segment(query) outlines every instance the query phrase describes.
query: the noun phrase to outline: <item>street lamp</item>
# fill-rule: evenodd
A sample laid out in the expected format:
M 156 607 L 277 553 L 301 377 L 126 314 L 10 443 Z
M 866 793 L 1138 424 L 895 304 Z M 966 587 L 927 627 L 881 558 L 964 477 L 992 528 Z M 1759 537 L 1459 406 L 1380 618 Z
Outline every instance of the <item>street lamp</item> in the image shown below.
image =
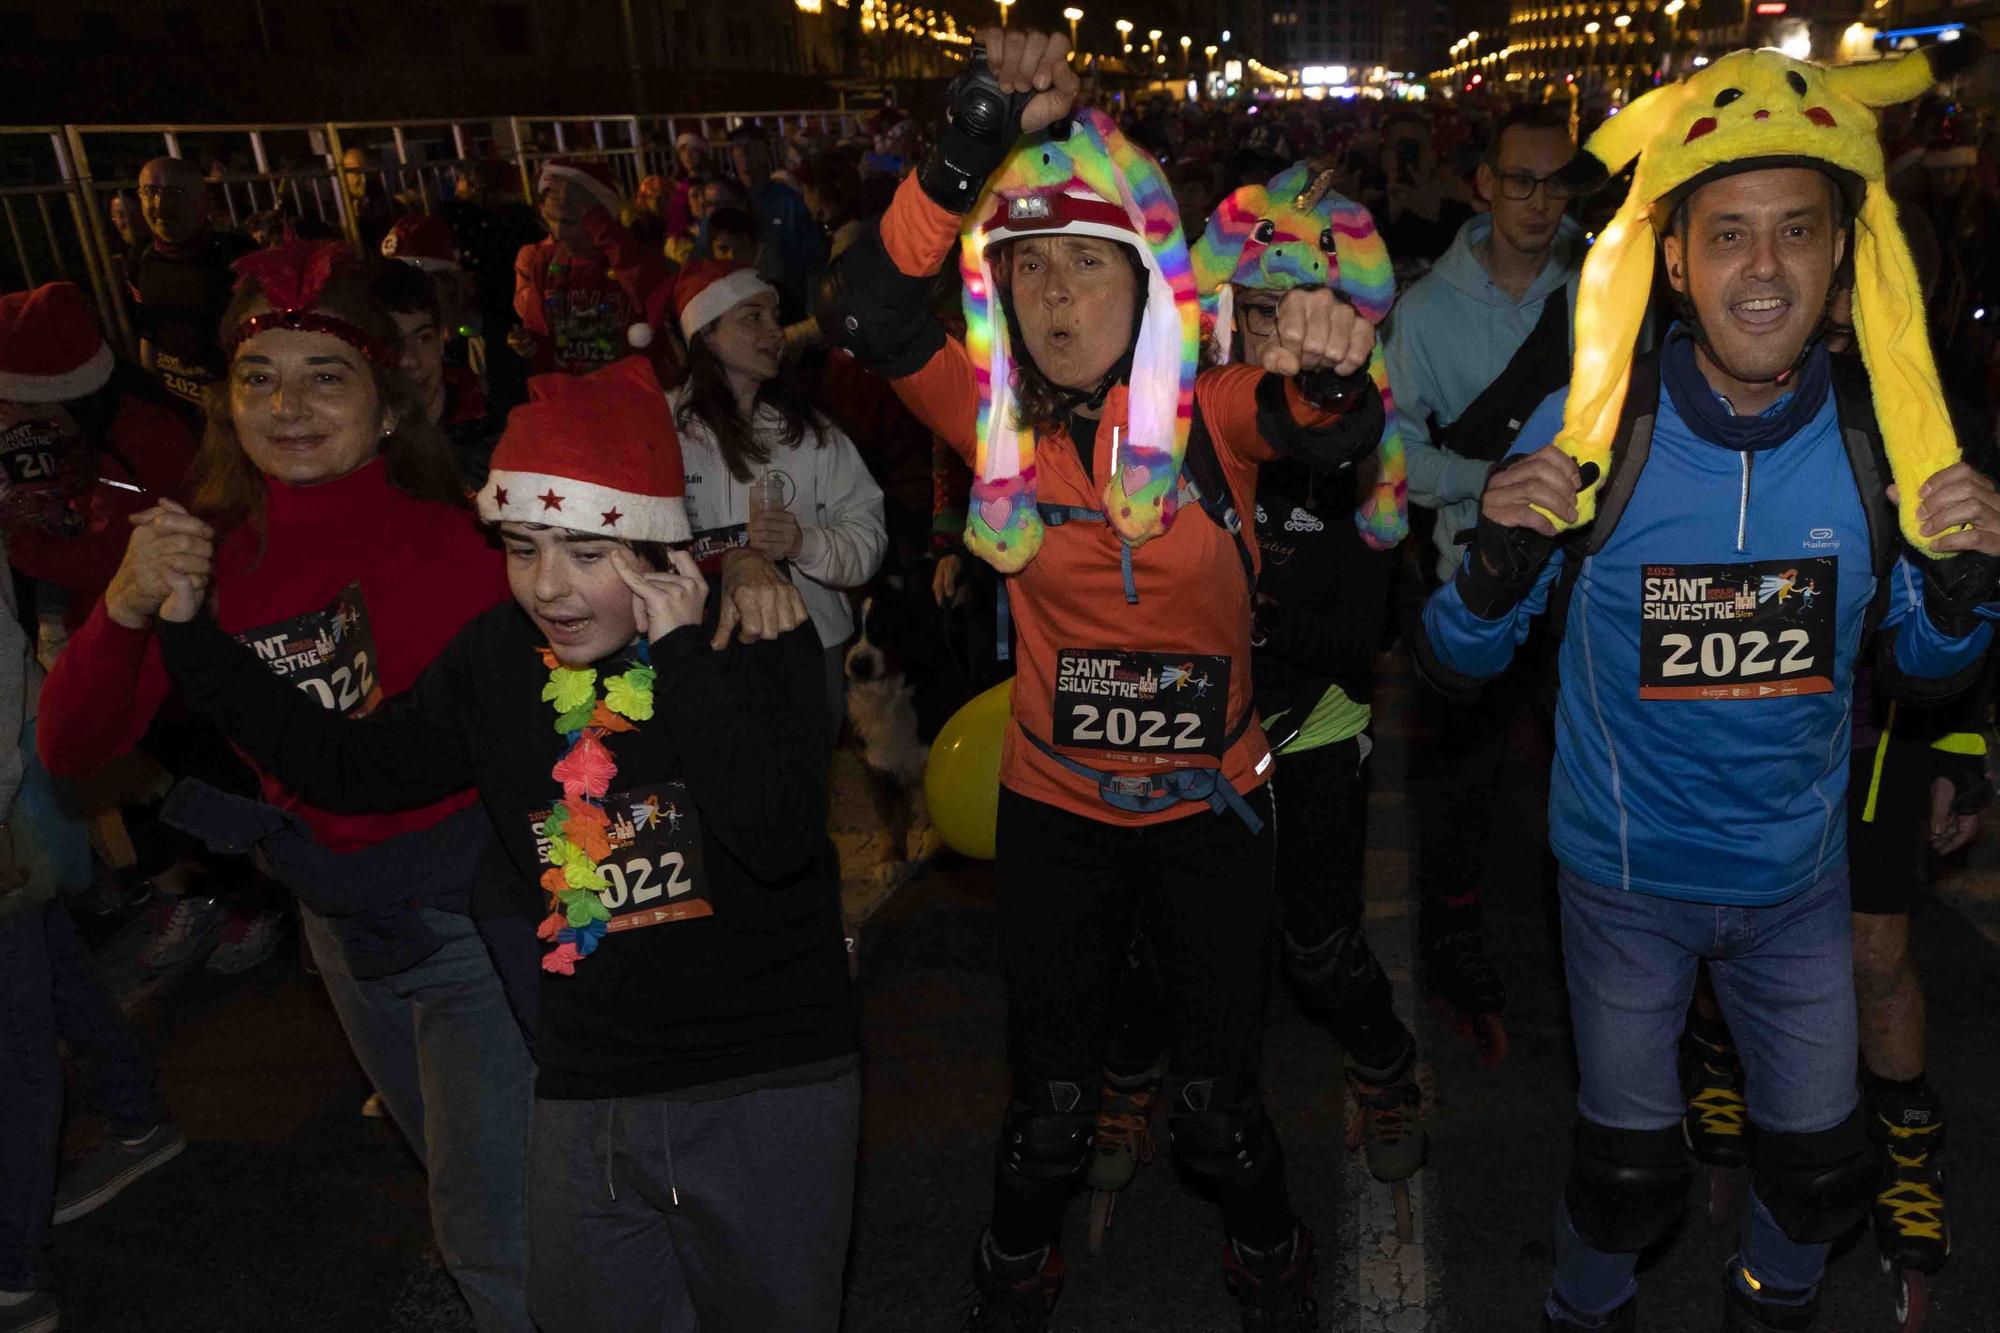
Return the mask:
M 1182 57 L 1182 68 L 1184 76 L 1189 72 L 1190 50 L 1192 43 L 1191 37 L 1183 34 L 1179 39 Z
M 1072 50 L 1076 49 L 1078 42 L 1077 26 L 1084 14 L 1083 9 L 1071 6 L 1062 11 L 1064 17 L 1070 25 L 1071 41 Z
M 1149 43 L 1146 49 L 1150 51 L 1156 50 L 1163 35 L 1163 31 L 1158 29 L 1153 29 L 1148 32 Z
M 1016 0 L 996 0 L 1001 12 L 1003 28 L 1009 25 L 1009 10 Z

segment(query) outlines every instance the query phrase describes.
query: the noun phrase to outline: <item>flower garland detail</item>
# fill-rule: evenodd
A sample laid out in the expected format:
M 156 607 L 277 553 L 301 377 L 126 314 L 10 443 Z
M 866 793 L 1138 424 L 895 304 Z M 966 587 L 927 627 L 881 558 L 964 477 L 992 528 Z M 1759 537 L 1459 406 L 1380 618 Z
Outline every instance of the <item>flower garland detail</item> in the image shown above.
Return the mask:
M 643 641 L 638 649 L 639 664 L 604 680 L 601 698 L 595 668 L 564 668 L 547 647 L 538 650 L 551 675 L 540 696 L 555 708 L 555 729 L 569 738 L 571 747 L 550 771 L 564 792 L 543 823 L 549 866 L 539 881 L 550 896 L 550 913 L 537 928 L 539 937 L 554 946 L 542 959 L 543 970 L 572 976 L 577 963 L 595 951 L 608 929 L 610 913 L 601 898 L 612 887 L 599 864 L 610 856 L 610 819 L 602 804 L 618 768 L 603 739 L 606 735 L 634 730 L 634 724 L 652 718 L 655 674 Z

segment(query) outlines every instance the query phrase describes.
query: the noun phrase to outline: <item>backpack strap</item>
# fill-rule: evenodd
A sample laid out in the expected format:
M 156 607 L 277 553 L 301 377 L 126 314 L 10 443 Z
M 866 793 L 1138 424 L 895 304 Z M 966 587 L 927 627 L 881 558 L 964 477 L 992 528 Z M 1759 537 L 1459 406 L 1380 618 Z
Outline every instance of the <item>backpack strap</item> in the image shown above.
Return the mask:
M 1253 601 L 1257 582 L 1256 566 L 1243 531 L 1243 523 L 1198 399 L 1194 405 L 1188 441 L 1183 460 L 1182 488 L 1218 526 L 1232 537 Z
M 1888 608 L 1891 595 L 1890 573 L 1900 553 L 1900 529 L 1896 513 L 1887 500 L 1886 489 L 1892 477 L 1873 402 L 1872 387 L 1860 356 L 1850 352 L 1830 356 L 1830 372 L 1839 432 L 1862 503 L 1869 541 L 1870 563 L 1877 580 L 1876 594 L 1866 610 L 1863 625 L 1864 637 L 1878 627 Z
M 1552 646 L 1565 634 L 1569 602 L 1585 561 L 1603 548 L 1631 499 L 1648 458 L 1660 393 L 1658 354 L 1649 352 L 1634 356 L 1617 434 L 1612 445 L 1608 473 L 1598 494 L 1596 515 L 1591 524 L 1558 541 L 1564 559 L 1551 592 L 1545 621 Z

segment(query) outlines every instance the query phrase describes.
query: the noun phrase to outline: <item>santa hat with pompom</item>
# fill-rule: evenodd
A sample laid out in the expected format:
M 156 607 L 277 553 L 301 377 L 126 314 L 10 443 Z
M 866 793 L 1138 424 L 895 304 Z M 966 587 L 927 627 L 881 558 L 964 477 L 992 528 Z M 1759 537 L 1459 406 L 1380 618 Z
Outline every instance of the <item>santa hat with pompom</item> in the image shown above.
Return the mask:
M 449 227 L 441 217 L 412 214 L 399 219 L 381 241 L 380 252 L 383 257 L 408 263 L 427 272 L 456 271 L 459 267 L 457 248 Z
M 68 282 L 57 282 L 0 297 L 0 400 L 20 404 L 65 402 L 87 397 L 107 383 L 114 369 L 114 357 L 77 287 Z
M 749 264 L 711 259 L 696 262 L 683 269 L 674 285 L 673 302 L 683 336 L 690 341 L 697 332 L 716 320 L 737 304 L 774 290 Z
M 488 480 L 475 499 L 480 518 L 490 524 L 514 522 L 555 527 L 627 542 L 685 542 L 691 535 L 684 504 L 685 485 L 679 440 L 658 378 L 644 358 L 628 357 L 587 375 L 540 374 L 529 381 L 530 400 L 514 409 L 493 455 Z
M 545 191 L 558 182 L 579 186 L 614 217 L 618 215 L 623 203 L 622 193 L 608 169 L 602 163 L 572 158 L 555 158 L 545 164 L 538 180 L 538 192 Z

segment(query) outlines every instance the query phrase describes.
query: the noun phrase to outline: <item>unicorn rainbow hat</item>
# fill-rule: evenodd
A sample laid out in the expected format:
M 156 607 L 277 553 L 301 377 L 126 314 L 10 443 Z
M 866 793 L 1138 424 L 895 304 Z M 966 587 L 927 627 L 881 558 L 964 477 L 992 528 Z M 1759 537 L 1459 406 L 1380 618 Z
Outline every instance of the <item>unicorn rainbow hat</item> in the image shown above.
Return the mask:
M 1302 162 L 1261 185 L 1245 185 L 1221 201 L 1192 252 L 1204 323 L 1220 362 L 1232 361 L 1235 353 L 1234 287 L 1276 291 L 1326 284 L 1341 294 L 1373 325 L 1379 325 L 1394 304 L 1394 278 L 1389 256 L 1367 209 L 1331 190 L 1332 171 L 1314 175 Z M 1377 452 L 1377 477 L 1371 493 L 1355 518 L 1365 542 L 1379 551 L 1393 548 L 1408 532 L 1406 463 L 1383 352 L 1378 340 L 1367 367 L 1384 405 L 1385 425 Z
M 1019 571 L 1035 556 L 1044 533 L 1036 501 L 1034 427 L 1015 421 L 1013 377 L 1019 356 L 989 255 L 994 244 L 1030 236 L 1087 235 L 1122 242 L 1139 254 L 1149 277 L 1132 356 L 1122 441 L 1103 495 L 1104 513 L 1119 537 L 1133 547 L 1163 532 L 1173 521 L 1192 413 L 1200 334 L 1196 289 L 1174 195 L 1155 160 L 1129 142 L 1103 112 L 1089 108 L 1072 117 L 1066 139 L 1050 132 L 1022 139 L 989 181 L 964 223 L 962 255 L 967 344 L 979 386 L 978 443 L 965 544 L 1004 573 Z
M 1806 166 L 1825 171 L 1860 199 L 1853 223 L 1853 320 L 1891 470 L 1901 490 L 1900 523 L 1907 540 L 1929 553 L 1915 516 L 1922 482 L 1960 457 L 1931 352 L 1917 274 L 1886 187 L 1875 109 L 1914 99 L 1977 56 L 1980 43 L 1969 39 L 1897 58 L 1835 68 L 1797 60 L 1773 49 L 1733 52 L 1681 82 L 1649 91 L 1597 130 L 1562 175 L 1573 189 L 1591 189 L 1636 160 L 1630 194 L 1585 258 L 1576 308 L 1572 379 L 1557 445 L 1581 463 L 1594 462 L 1606 476 L 1627 388 L 1635 338 L 1653 280 L 1655 233 L 1667 227 L 1674 206 L 1701 185 L 1726 175 L 1765 168 Z M 1578 525 L 1595 517 L 1595 486 L 1578 496 Z

